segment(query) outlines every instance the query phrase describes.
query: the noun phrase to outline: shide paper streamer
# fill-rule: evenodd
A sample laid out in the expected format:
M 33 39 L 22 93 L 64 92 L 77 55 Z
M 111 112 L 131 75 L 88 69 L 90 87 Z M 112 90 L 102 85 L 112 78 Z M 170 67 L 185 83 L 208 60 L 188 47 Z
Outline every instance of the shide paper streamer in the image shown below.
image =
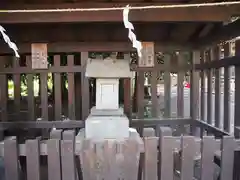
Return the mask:
M 142 46 L 141 42 L 136 39 L 136 36 L 132 30 L 134 30 L 133 24 L 129 21 L 128 17 L 129 11 L 129 5 L 128 5 L 124 8 L 123 13 L 123 20 L 125 28 L 127 28 L 129 30 L 128 37 L 131 41 L 132 42 L 132 46 L 137 49 L 138 56 L 141 57 L 142 57 Z
M 18 53 L 18 49 L 15 43 L 11 42 L 10 38 L 8 36 L 5 32 L 6 31 L 0 24 L 0 31 L 2 35 L 4 40 L 8 45 L 11 49 L 13 49 L 14 52 L 16 57 L 19 58 L 20 57 Z

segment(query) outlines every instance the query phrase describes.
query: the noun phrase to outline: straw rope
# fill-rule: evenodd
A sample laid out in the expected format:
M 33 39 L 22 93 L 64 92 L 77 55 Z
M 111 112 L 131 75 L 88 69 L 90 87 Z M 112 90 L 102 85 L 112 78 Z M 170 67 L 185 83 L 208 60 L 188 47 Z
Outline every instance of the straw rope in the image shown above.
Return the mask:
M 124 7 L 118 7 L 100 8 L 72 8 L 54 9 L 30 9 L 8 10 L 0 10 L 0 13 L 29 13 L 48 12 L 74 12 L 93 11 L 121 11 L 125 9 L 125 5 Z M 137 10 L 156 9 L 164 9 L 183 8 L 187 8 L 194 7 L 198 8 L 205 7 L 224 6 L 236 5 L 240 5 L 240 1 L 233 1 L 229 2 L 224 2 L 208 3 L 190 4 L 183 4 L 165 5 L 159 5 L 141 6 L 129 7 L 130 10 Z

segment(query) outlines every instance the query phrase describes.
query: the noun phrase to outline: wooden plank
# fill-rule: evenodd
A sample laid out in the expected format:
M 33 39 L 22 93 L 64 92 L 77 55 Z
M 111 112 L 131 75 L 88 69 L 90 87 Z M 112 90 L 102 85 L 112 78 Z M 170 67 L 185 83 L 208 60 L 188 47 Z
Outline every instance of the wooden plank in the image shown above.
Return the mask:
M 96 52 L 102 52 L 106 51 L 106 52 L 110 51 L 117 52 L 124 52 L 135 51 L 135 50 L 130 42 L 120 41 L 114 41 L 110 42 L 106 41 L 100 42 L 95 41 L 91 42 L 79 42 L 73 41 L 65 42 L 61 41 L 56 43 L 54 42 L 48 42 L 48 52 L 51 53 L 60 53 L 64 52 L 68 53 L 81 52 Z M 159 42 L 155 42 L 155 52 L 163 51 L 182 50 L 191 50 L 193 45 L 185 43 L 184 46 L 182 44 L 178 43 L 171 42 L 167 43 Z M 21 53 L 31 53 L 31 47 L 29 43 L 22 43 L 18 42 L 18 48 L 21 49 Z M 3 47 L 1 44 L 0 49 L 0 54 L 4 55 L 8 55 L 13 54 L 11 49 L 10 49 L 4 45 Z
M 240 92 L 239 94 L 240 90 L 240 66 L 235 66 L 235 99 L 234 103 L 235 101 L 234 120 L 234 126 L 240 126 L 240 120 L 239 122 L 240 114 L 240 110 L 239 112 L 240 106 Z M 235 56 L 239 56 L 240 54 L 240 42 L 238 39 L 235 43 Z M 239 137 L 239 135 L 235 130 L 235 137 Z
M 26 143 L 26 149 L 27 171 L 27 179 L 30 180 L 40 180 L 40 154 L 39 141 L 37 140 L 27 140 Z
M 62 175 L 62 180 L 75 180 L 76 176 L 76 172 L 75 155 L 75 142 L 72 138 L 72 132 L 69 132 L 67 131 L 63 133 L 63 141 L 61 141 L 61 153 Z M 71 139 L 71 140 L 69 139 L 70 137 Z
M 123 82 L 124 84 L 124 112 L 130 120 L 131 122 L 132 116 L 132 102 L 131 91 L 132 87 L 131 82 L 131 78 L 124 78 Z M 129 53 L 124 53 L 124 59 L 129 61 L 130 63 L 131 56 L 130 58 L 130 53 L 128 52 Z
M 184 81 L 185 72 L 178 72 L 177 79 L 177 117 L 183 117 L 184 115 L 184 83 L 183 85 Z M 185 64 L 184 54 L 182 53 L 181 52 L 178 56 L 177 62 L 178 60 L 178 65 L 180 66 L 184 64 Z
M 193 171 L 194 162 L 194 158 L 196 154 L 196 147 L 194 137 L 188 136 L 182 136 L 181 151 L 182 149 L 181 164 L 181 180 L 192 180 L 194 174 Z
M 234 148 L 235 146 L 234 137 L 229 136 L 225 136 L 222 140 L 221 155 L 221 166 L 220 179 L 224 180 L 227 179 L 233 179 L 233 173 L 234 155 Z
M 158 158 L 157 160 L 158 154 L 157 148 L 158 146 L 158 138 L 156 137 L 146 137 L 148 138 L 144 138 L 145 157 L 144 160 L 144 167 L 143 176 L 144 180 L 156 180 L 158 179 L 157 174 L 157 170 Z
M 69 140 L 73 141 L 74 144 L 75 140 L 75 131 L 73 130 L 66 130 L 64 131 L 62 136 L 63 140 Z
M 82 96 L 82 120 L 85 120 L 89 114 L 90 112 L 90 102 L 89 97 L 90 99 L 89 86 L 89 81 L 87 77 L 85 77 L 86 66 L 87 64 L 88 56 L 88 52 L 81 52 L 81 66 L 83 70 L 81 74 L 81 80 Z
M 161 162 L 160 171 L 160 179 L 163 180 L 172 180 L 174 179 L 173 172 L 174 167 L 173 160 L 173 156 L 175 145 L 175 138 L 170 136 L 165 136 L 167 137 L 163 137 L 162 140 L 160 148 L 160 153 L 161 151 L 160 158 Z
M 238 60 L 239 58 L 239 54 L 238 56 L 224 57 L 224 58 L 219 60 L 219 58 L 215 60 L 208 62 L 206 62 L 202 64 L 196 64 L 195 67 L 196 70 L 201 70 L 214 68 L 227 67 L 232 66 L 236 65 L 234 66 L 239 66 L 240 64 Z M 218 60 L 220 61 L 215 61 Z
M 36 121 L 38 122 L 34 121 L 30 122 L 24 121 L 20 121 L 22 122 L 1 122 L 0 124 L 0 128 L 3 129 L 7 129 L 22 128 L 22 129 L 26 128 L 35 129 L 33 128 L 46 129 L 56 128 L 65 129 L 63 128 L 67 129 L 82 128 L 84 127 L 84 122 L 78 121 Z
M 144 22 L 175 21 L 199 21 L 201 22 L 208 21 L 212 22 L 228 20 L 233 15 L 238 14 L 239 10 L 239 5 L 232 5 L 225 6 L 205 7 L 199 7 L 177 8 L 179 9 L 174 8 L 162 9 L 159 12 L 159 9 L 152 9 L 144 11 L 138 10 L 133 11 L 131 15 L 131 21 L 139 22 L 140 21 Z M 59 22 L 116 22 L 122 22 L 122 11 L 100 11 L 96 12 L 82 11 L 77 12 L 73 12 L 69 13 L 64 12 L 38 13 L 34 12 L 26 13 L 2 13 L 0 20 L 3 24 L 8 23 L 41 23 L 46 22 L 50 23 Z M 33 9 L 66 8 L 101 8 L 118 7 L 125 6 L 128 4 L 122 3 L 118 4 L 114 3 L 74 3 L 74 5 L 66 4 L 63 3 L 59 4 L 42 5 L 37 6 L 24 4 L 20 6 L 25 9 Z M 139 3 L 137 4 L 131 3 L 130 6 L 139 6 L 152 5 L 145 3 Z M 18 9 L 20 8 L 12 5 L 11 6 L 7 5 L 4 9 Z
M 198 71 L 192 70 L 190 73 L 190 116 L 191 116 L 193 120 L 199 119 L 199 108 L 200 110 L 199 103 L 199 84 L 200 76 Z M 195 65 L 193 64 L 200 63 L 200 52 L 198 51 L 193 51 L 192 54 L 192 63 L 193 67 Z M 193 126 L 191 126 L 191 132 L 195 133 L 195 130 Z
M 123 153 L 125 162 L 124 169 L 124 175 L 125 179 L 132 180 L 136 180 L 138 175 L 139 162 L 139 158 L 140 156 L 137 142 L 132 140 L 126 140 L 123 147 Z
M 152 42 L 142 42 L 142 57 L 139 57 L 138 62 L 138 67 L 154 67 L 155 62 L 154 51 L 154 43 Z
M 212 99 L 212 93 L 213 95 L 212 91 L 213 87 L 212 78 L 212 71 L 213 70 L 209 69 L 206 71 L 207 79 L 207 122 L 208 124 L 212 124 L 212 102 L 213 104 Z M 206 51 L 205 53 L 206 61 L 209 62 L 211 61 L 210 51 Z
M 229 76 L 230 72 L 229 71 L 229 67 L 224 67 L 224 116 L 223 129 L 228 132 L 230 131 L 230 125 L 229 108 L 229 93 L 230 85 Z M 230 56 L 230 43 L 226 43 L 224 46 L 224 58 Z
M 170 117 L 171 107 L 171 93 L 170 95 L 171 89 L 171 84 L 170 73 L 169 71 L 165 71 L 164 74 L 164 105 L 165 103 L 164 108 L 164 117 Z M 166 54 L 164 57 L 164 67 L 166 67 L 166 68 L 172 65 L 170 63 L 171 61 L 171 56 Z
M 28 100 L 28 117 L 29 121 L 34 121 L 36 119 L 35 114 L 35 105 L 34 88 L 34 83 L 33 85 L 34 75 L 32 74 L 27 74 L 27 86 L 28 98 L 27 96 Z M 31 56 L 26 56 L 26 63 L 27 67 L 31 67 L 32 65 Z
M 222 27 L 218 28 L 218 31 L 213 31 L 203 38 L 200 38 L 198 42 L 196 43 L 198 48 L 209 47 L 213 46 L 211 45 L 216 45 L 220 43 L 221 42 L 227 41 L 231 39 L 233 39 L 239 36 L 240 35 L 238 30 L 237 30 L 240 24 L 240 20 L 236 20 L 236 21 Z M 228 20 L 227 20 L 228 22 L 230 21 Z
M 82 148 L 80 152 L 81 165 L 83 174 L 83 179 L 93 179 L 93 174 L 92 170 L 90 166 L 90 163 L 89 158 L 93 157 L 90 141 L 85 139 L 82 143 Z
M 67 73 L 68 85 L 68 115 L 69 119 L 73 120 L 76 119 L 75 106 L 75 88 L 74 73 Z M 68 66 L 74 66 L 74 57 L 73 55 L 69 55 L 67 56 Z
M 200 111 L 200 118 L 201 120 L 205 120 L 205 113 L 206 113 L 204 108 L 205 104 L 205 74 L 203 70 L 200 72 L 201 84 L 200 83 L 201 88 L 201 94 L 200 98 L 201 96 L 201 100 L 200 103 L 201 101 L 200 109 L 201 113 Z M 201 52 L 201 56 L 200 63 L 203 64 L 205 59 L 204 58 L 204 52 Z
M 152 110 L 151 108 L 152 113 L 152 117 L 156 117 L 157 119 L 158 115 L 158 109 L 159 109 L 157 93 L 157 72 L 155 71 L 156 72 L 151 72 L 152 76 L 151 77 L 151 97 L 152 107 L 151 106 Z
M 214 170 L 214 154 L 216 151 L 216 146 L 214 137 L 208 136 L 204 136 L 202 140 L 201 147 L 201 180 L 213 180 Z
M 144 73 L 142 72 L 138 72 L 137 75 L 138 76 L 137 79 L 137 97 L 138 99 L 137 104 L 138 102 L 137 106 L 138 114 L 137 113 L 139 119 L 144 118 Z
M 21 74 L 19 73 L 20 74 L 15 74 L 13 75 L 14 89 L 14 108 L 16 117 L 19 117 L 20 113 L 21 93 L 21 80 L 20 78 Z M 18 59 L 14 57 L 12 57 L 13 66 L 14 68 L 18 68 L 20 66 L 19 63 L 19 59 Z
M 1 89 L 0 94 L 1 98 L 0 96 L 1 108 L 1 121 L 7 121 L 8 119 L 7 113 L 7 109 L 8 93 L 8 88 L 7 75 L 5 74 L 1 74 L 0 77 L 1 84 L 0 82 Z M 4 65 L 8 59 L 7 56 L 0 56 L 1 60 L 1 63 L 4 67 Z
M 60 140 L 56 139 L 49 139 L 48 141 L 47 139 L 47 143 L 48 163 L 48 179 L 53 180 L 61 180 L 61 161 L 60 144 Z
M 4 141 L 4 158 L 5 176 L 5 180 L 19 180 L 20 175 L 19 170 L 18 153 L 18 149 L 16 139 L 8 139 Z
M 60 129 L 52 129 L 52 131 L 50 133 L 50 138 L 52 139 L 56 139 L 61 140 L 62 138 L 62 131 L 64 130 Z
M 155 132 L 154 128 L 144 128 L 143 131 L 143 137 L 154 137 L 155 136 Z
M 43 120 L 48 120 L 48 92 L 47 88 L 48 90 L 47 81 L 47 73 L 41 73 L 40 76 L 40 87 L 41 103 L 41 116 Z
M 129 78 L 124 78 L 123 82 L 124 80 L 124 112 L 128 117 L 129 118 L 131 119 L 132 117 L 132 111 L 131 106 L 132 108 L 131 101 L 131 79 Z
M 0 73 L 1 74 L 16 74 L 23 73 L 30 74 L 47 73 L 59 73 L 70 72 L 72 73 L 77 72 L 81 72 L 82 70 L 83 69 L 79 66 L 70 67 L 66 66 L 54 67 L 56 66 L 52 66 L 47 69 L 34 69 L 27 67 L 10 68 L 4 68 L 0 67 L 1 72 Z
M 45 43 L 34 43 L 32 44 L 31 45 L 32 62 L 32 69 L 47 69 L 48 67 L 48 55 L 47 44 Z
M 55 115 L 55 120 L 61 120 L 62 110 L 62 102 L 61 85 L 61 74 L 59 73 L 54 73 L 54 104 L 55 102 L 54 107 L 55 107 L 54 111 Z M 56 67 L 60 67 L 60 61 L 61 59 L 60 55 L 55 55 L 54 58 L 54 66 Z
M 215 70 L 215 119 L 214 117 L 215 121 L 215 126 L 218 128 L 220 128 L 220 115 L 221 111 L 220 108 L 220 106 L 221 108 L 220 103 L 223 103 L 220 100 L 221 91 L 220 88 L 220 70 L 221 69 L 217 68 Z M 216 47 L 213 48 L 211 52 L 211 59 L 215 60 L 220 59 L 220 52 L 221 52 L 220 48 L 216 46 Z

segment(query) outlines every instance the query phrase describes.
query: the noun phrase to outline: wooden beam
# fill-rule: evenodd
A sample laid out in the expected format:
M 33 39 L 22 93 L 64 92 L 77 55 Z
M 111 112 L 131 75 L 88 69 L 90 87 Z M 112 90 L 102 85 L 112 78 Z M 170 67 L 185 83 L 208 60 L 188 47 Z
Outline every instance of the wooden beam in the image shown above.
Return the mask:
M 200 32 L 198 37 L 202 38 L 203 37 L 207 35 L 214 27 L 214 24 L 206 24 L 202 30 L 201 32 Z
M 191 36 L 192 35 L 193 35 L 195 31 L 196 31 L 199 26 L 199 24 L 195 23 L 182 23 L 184 24 L 179 24 L 175 29 L 174 27 L 170 35 L 170 39 L 173 40 L 173 39 L 178 42 L 187 42 Z
M 230 16 L 238 15 L 240 11 L 240 5 L 230 5 L 228 6 L 202 7 L 175 8 L 163 9 L 136 10 L 130 11 L 129 18 L 132 22 L 148 22 L 171 21 L 210 21 L 212 22 L 229 20 Z M 57 22 L 122 22 L 122 9 L 117 11 L 101 11 L 61 12 L 53 12 L 43 13 L 39 12 L 25 13 L 1 13 L 0 17 L 0 21 L 2 24 L 7 23 L 41 23 L 46 22 L 50 23 Z M 118 3 L 120 4 L 112 3 L 77 3 L 67 4 L 61 3 L 63 4 L 52 4 L 44 5 L 46 4 L 36 5 L 20 5 L 16 6 L 12 5 L 2 7 L 2 9 L 50 9 L 73 8 L 100 8 L 119 7 L 126 6 L 128 3 Z M 148 3 L 139 3 L 135 4 L 133 3 L 129 6 L 140 6 L 153 5 Z M 160 4 L 154 3 L 155 6 Z
M 212 46 L 224 41 L 230 40 L 236 37 L 240 36 L 240 30 L 239 32 L 240 26 L 240 20 L 236 20 L 236 21 L 220 28 L 219 27 L 215 33 L 215 31 L 209 34 L 203 38 L 199 39 L 196 43 L 197 48 L 204 48 Z
M 51 53 L 56 53 L 67 52 L 65 53 L 82 52 L 88 51 L 90 52 L 94 51 L 99 52 L 107 52 L 111 51 L 116 52 L 116 51 L 123 52 L 135 51 L 136 50 L 132 48 L 132 46 L 130 42 L 59 42 L 53 43 L 55 42 L 49 43 L 48 44 L 48 52 Z M 180 44 L 167 43 L 155 42 L 155 50 L 156 52 L 165 51 L 171 51 L 176 50 L 180 51 L 183 50 L 183 51 L 191 49 L 191 45 L 184 44 L 184 47 Z M 19 53 L 27 54 L 31 52 L 31 44 L 29 43 L 17 43 L 17 45 L 19 49 Z M 13 53 L 11 49 L 9 49 L 7 45 L 3 43 L 0 47 L 0 54 L 3 55 L 13 54 Z
M 62 42 L 81 41 L 85 42 L 108 41 L 129 41 L 128 36 L 128 31 L 124 27 L 122 23 L 88 23 L 66 24 L 62 24 L 58 23 L 52 24 L 44 23 L 46 24 L 21 24 L 3 25 L 11 39 L 15 42 L 51 42 Z M 139 40 L 148 42 L 155 41 L 161 41 L 165 38 L 167 31 L 167 23 L 136 23 L 134 26 L 136 35 Z

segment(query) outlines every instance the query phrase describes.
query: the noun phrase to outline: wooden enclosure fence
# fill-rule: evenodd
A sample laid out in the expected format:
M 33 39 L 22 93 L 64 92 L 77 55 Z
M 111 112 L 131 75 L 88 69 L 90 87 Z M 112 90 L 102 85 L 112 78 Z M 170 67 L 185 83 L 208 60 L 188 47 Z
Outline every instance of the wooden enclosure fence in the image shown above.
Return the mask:
M 23 144 L 18 144 L 15 138 L 9 138 L 0 144 L 0 155 L 4 158 L 5 174 L 5 180 L 18 180 L 22 179 L 35 180 L 41 180 L 45 179 L 54 180 L 67 180 L 112 179 L 137 180 L 137 178 L 148 180 L 156 180 L 159 178 L 162 180 L 172 180 L 176 178 L 183 180 L 201 179 L 202 180 L 211 180 L 215 179 L 228 180 L 233 179 L 233 174 L 234 152 L 238 152 L 239 148 L 234 137 L 226 136 L 221 140 L 217 140 L 211 136 L 205 136 L 201 139 L 191 136 L 174 137 L 170 135 L 157 137 L 150 133 L 145 135 L 144 139 L 144 152 L 140 154 L 141 148 L 135 141 L 127 140 L 121 142 L 113 140 L 106 140 L 102 142 L 95 143 L 89 140 L 79 141 L 77 136 L 70 130 L 62 132 L 62 130 L 56 130 L 51 134 L 51 138 L 45 141 L 40 141 L 37 139 L 29 139 Z M 220 153 L 220 164 L 216 163 L 214 159 L 217 153 Z
M 51 56 L 53 60 L 47 69 L 32 69 L 31 55 L 22 55 L 19 60 L 16 59 L 10 56 L 1 56 L 0 74 L 1 84 L 1 121 L 26 121 L 34 121 L 38 118 L 45 120 L 61 120 L 63 115 L 67 116 L 70 119 L 85 119 L 89 113 L 89 80 L 84 76 L 85 68 L 88 57 L 88 52 L 82 52 L 77 55 L 69 54 L 71 55 L 59 54 Z M 13 87 L 14 91 L 12 100 L 9 99 L 9 85 L 8 83 L 9 79 L 13 79 Z M 52 75 L 52 83 L 53 96 L 49 97 L 48 78 L 48 74 Z M 39 77 L 39 93 L 36 95 L 34 91 L 36 84 L 33 83 L 37 74 Z M 27 88 L 27 92 L 25 96 L 21 96 L 22 88 L 22 83 L 26 83 Z M 67 81 L 67 97 L 63 98 L 62 86 L 66 86 L 66 81 Z M 21 78 L 25 76 L 26 82 Z M 66 76 L 65 81 L 62 79 Z M 65 58 L 65 61 L 62 59 Z

